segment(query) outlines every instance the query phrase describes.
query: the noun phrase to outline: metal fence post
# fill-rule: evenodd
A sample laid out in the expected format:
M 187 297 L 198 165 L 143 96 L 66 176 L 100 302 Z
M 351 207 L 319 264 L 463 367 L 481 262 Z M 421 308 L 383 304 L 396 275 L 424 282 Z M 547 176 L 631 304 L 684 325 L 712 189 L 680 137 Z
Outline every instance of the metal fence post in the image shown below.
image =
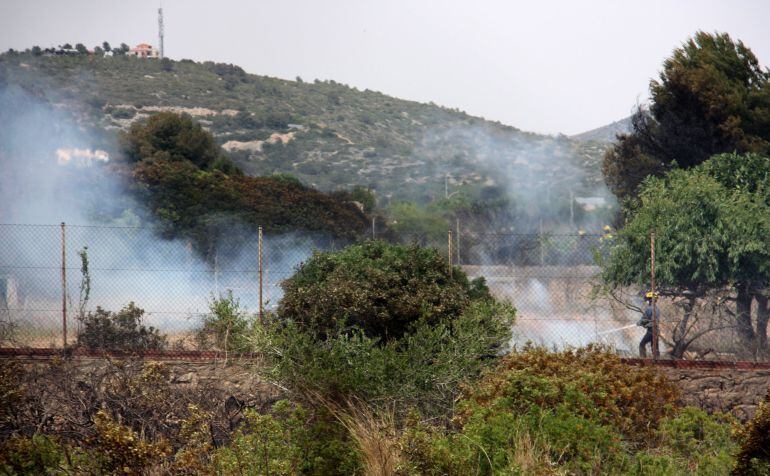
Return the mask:
M 450 228 L 448 231 L 448 257 L 449 275 L 451 278 L 452 274 L 452 242 L 452 232 Z
M 545 257 L 544 243 L 543 232 L 543 224 L 542 219 L 540 219 L 539 224 L 539 241 L 540 261 L 540 265 L 544 267 Z
M 653 230 L 650 234 L 650 245 L 651 267 L 651 276 L 652 310 L 653 339 L 652 344 L 652 349 L 653 359 L 656 360 L 659 358 L 659 353 L 658 342 L 659 332 L 657 306 L 657 300 L 655 292 L 655 233 Z
M 262 226 L 258 226 L 258 275 L 259 279 L 258 288 L 259 312 L 258 312 L 260 324 L 264 326 L 263 307 L 263 233 Z
M 457 250 L 456 252 L 457 256 L 457 260 L 456 261 L 459 266 L 461 263 L 461 257 L 460 236 L 460 222 L 458 217 L 456 217 L 456 246 Z
M 61 274 L 62 296 L 62 320 L 63 342 L 63 348 L 66 349 L 67 345 L 67 291 L 66 268 L 66 239 L 65 222 L 61 222 Z

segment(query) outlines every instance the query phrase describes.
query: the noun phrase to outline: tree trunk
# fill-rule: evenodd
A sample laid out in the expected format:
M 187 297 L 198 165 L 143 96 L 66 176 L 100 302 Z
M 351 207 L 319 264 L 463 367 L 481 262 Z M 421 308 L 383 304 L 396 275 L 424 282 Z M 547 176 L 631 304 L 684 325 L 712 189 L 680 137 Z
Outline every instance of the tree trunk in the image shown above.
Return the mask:
M 749 287 L 745 285 L 739 285 L 737 288 L 736 311 L 737 329 L 739 335 L 744 344 L 748 345 L 751 349 L 755 341 L 755 335 L 751 320 L 751 312 L 752 296 L 749 292 Z
M 768 354 L 767 331 L 770 310 L 768 306 L 768 297 L 764 295 L 758 294 L 754 296 L 757 303 L 757 316 L 756 329 L 758 349 L 765 356 Z
M 695 299 L 690 297 L 684 302 L 684 314 L 681 320 L 677 324 L 673 330 L 672 339 L 674 344 L 671 353 L 672 357 L 676 359 L 681 359 L 687 349 L 688 343 L 686 336 L 689 321 L 691 317 Z

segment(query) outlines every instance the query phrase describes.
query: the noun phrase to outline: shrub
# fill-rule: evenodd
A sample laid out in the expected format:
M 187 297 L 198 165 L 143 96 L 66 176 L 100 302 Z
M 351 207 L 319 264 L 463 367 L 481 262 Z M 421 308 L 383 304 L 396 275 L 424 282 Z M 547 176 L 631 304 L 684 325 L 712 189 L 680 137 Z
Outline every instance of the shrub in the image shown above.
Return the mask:
M 497 367 L 486 374 L 475 388 L 469 391 L 458 415 L 461 421 L 480 411 L 501 411 L 526 412 L 533 408 L 552 409 L 563 407 L 588 419 L 612 426 L 632 441 L 642 441 L 651 437 L 660 420 L 673 414 L 679 391 L 664 376 L 650 368 L 630 366 L 621 362 L 618 356 L 600 347 L 590 346 L 586 348 L 566 350 L 562 352 L 550 352 L 543 348 L 528 348 L 520 352 L 515 352 L 503 358 Z
M 753 418 L 742 428 L 737 432 L 736 436 L 740 445 L 733 474 L 740 475 L 751 475 L 770 474 L 770 386 L 765 401 L 761 402 Z
M 695 474 L 728 474 L 734 463 L 733 455 L 736 449 L 736 443 L 731 436 L 734 420 L 731 416 L 719 413 L 711 415 L 695 407 L 685 407 L 674 416 L 661 420 L 657 433 L 657 447 L 636 456 L 641 474 L 682 473 L 684 468 Z M 668 468 L 668 470 L 661 470 L 661 466 Z
M 235 433 L 230 444 L 217 450 L 212 458 L 217 474 L 278 474 L 282 475 L 305 474 L 316 475 L 339 474 L 357 474 L 359 465 L 358 457 L 352 444 L 346 440 L 345 429 L 332 421 L 329 415 L 317 414 L 301 406 L 292 404 L 284 400 L 275 404 L 270 412 L 263 414 L 250 410 L 246 412 L 244 422 Z
M 377 241 L 347 247 L 339 252 L 315 253 L 307 262 L 303 263 L 294 275 L 283 283 L 284 295 L 278 306 L 278 317 L 297 323 L 302 329 L 309 330 L 320 337 L 334 335 L 341 330 L 357 327 L 368 337 L 379 339 L 381 343 L 401 337 L 423 321 L 431 326 L 460 315 L 473 299 L 489 298 L 488 288 L 479 282 L 471 283 L 461 270 L 455 269 L 450 273 L 448 265 L 436 250 L 411 246 L 393 245 Z
M 393 403 L 402 414 L 410 407 L 417 407 L 427 415 L 438 416 L 447 415 L 451 410 L 461 384 L 473 380 L 481 370 L 495 361 L 491 358 L 508 342 L 515 312 L 510 305 L 497 303 L 491 300 L 480 300 L 472 303 L 457 317 L 434 324 L 422 323 L 400 339 L 383 342 L 367 335 L 359 329 L 339 330 L 321 339 L 294 323 L 272 323 L 265 332 L 258 332 L 257 346 L 271 361 L 267 377 L 294 391 L 297 395 L 318 394 L 327 399 L 339 402 L 352 398 L 357 398 L 372 404 Z
M 218 298 L 213 298 L 209 304 L 209 313 L 203 316 L 203 325 L 196 335 L 199 347 L 204 348 L 209 348 L 213 345 L 219 350 L 231 352 L 246 352 L 249 347 L 249 332 L 255 320 L 241 309 L 239 300 L 233 297 L 232 291 L 228 291 L 226 295 Z
M 62 446 L 52 438 L 42 435 L 35 435 L 29 438 L 18 436 L 12 437 L 0 444 L 0 471 L 4 474 L 49 474 L 49 471 L 60 467 L 65 458 Z
M 131 162 L 136 162 L 146 159 L 158 159 L 172 161 L 188 161 L 201 168 L 207 168 L 220 157 L 222 153 L 212 134 L 204 129 L 188 115 L 168 112 L 160 112 L 145 120 L 136 122 L 132 124 L 129 131 L 121 135 L 121 143 L 123 151 Z
M 539 349 L 528 349 L 506 357 L 474 386 L 467 389 L 463 399 L 458 402 L 458 413 L 449 429 L 419 422 L 418 414 L 411 416 L 401 437 L 402 473 L 428 475 L 500 474 L 642 474 L 647 475 L 726 474 L 731 466 L 735 444 L 731 438 L 731 418 L 722 414 L 711 415 L 694 408 L 677 409 L 674 405 L 675 393 L 671 385 L 651 369 L 632 367 L 621 363 L 617 357 L 600 349 L 587 349 L 554 353 Z
M 146 328 L 142 323 L 143 309 L 137 307 L 131 302 L 125 307 L 116 313 L 105 310 L 98 306 L 94 312 L 90 312 L 83 317 L 78 318 L 82 327 L 78 332 L 77 345 L 92 349 L 143 350 L 162 350 L 166 345 L 166 336 L 160 334 L 159 330 L 151 326 Z
M 129 428 L 115 421 L 105 411 L 99 411 L 94 418 L 95 435 L 87 444 L 93 448 L 98 470 L 93 472 L 97 474 L 103 473 L 112 474 L 120 473 L 139 474 L 145 474 L 149 468 L 161 464 L 171 452 L 171 447 L 162 438 L 155 442 L 148 441 Z

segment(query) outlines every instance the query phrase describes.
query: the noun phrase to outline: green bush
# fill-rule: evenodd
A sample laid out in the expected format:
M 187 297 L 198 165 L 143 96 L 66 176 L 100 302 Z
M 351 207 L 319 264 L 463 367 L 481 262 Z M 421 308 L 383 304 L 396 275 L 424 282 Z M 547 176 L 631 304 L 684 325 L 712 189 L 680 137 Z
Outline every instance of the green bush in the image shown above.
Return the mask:
M 64 448 L 54 439 L 44 435 L 35 435 L 29 438 L 17 436 L 12 437 L 0 444 L 0 473 L 9 475 L 22 474 L 47 474 L 55 468 L 60 468 L 65 459 Z
M 217 474 L 261 475 L 265 474 L 288 475 L 304 474 L 311 475 L 346 474 L 357 474 L 359 465 L 358 457 L 353 446 L 346 438 L 345 430 L 334 422 L 328 414 L 319 414 L 284 400 L 275 404 L 270 412 L 263 414 L 250 410 L 245 413 L 245 420 L 235 433 L 230 444 L 215 451 L 212 457 L 213 465 Z
M 211 299 L 209 306 L 209 313 L 203 316 L 202 328 L 197 331 L 196 338 L 199 347 L 206 349 L 213 347 L 223 351 L 234 352 L 246 352 L 249 348 L 249 334 L 254 322 L 254 317 L 248 314 L 241 309 L 239 300 L 233 297 L 232 291 L 228 291 L 226 295 Z
M 201 168 L 208 168 L 221 156 L 222 152 L 211 133 L 205 130 L 188 115 L 168 112 L 160 112 L 145 120 L 132 123 L 130 130 L 121 136 L 122 148 L 129 161 L 136 162 L 147 159 L 174 161 L 188 161 Z
M 358 328 L 368 337 L 377 338 L 381 344 L 402 337 L 420 323 L 435 325 L 460 315 L 474 299 L 491 299 L 488 290 L 482 281 L 470 282 L 464 273 L 456 268 L 451 273 L 446 261 L 436 250 L 412 246 L 392 245 L 378 240 L 348 247 L 341 251 L 316 253 L 307 262 L 303 263 L 294 275 L 283 283 L 284 295 L 278 306 L 278 316 L 285 321 L 290 321 L 320 337 L 332 336 L 345 329 Z
M 615 428 L 631 441 L 642 441 L 651 436 L 661 419 L 672 414 L 678 398 L 678 389 L 661 374 L 649 368 L 628 366 L 615 354 L 600 347 L 590 346 L 585 348 L 567 350 L 560 352 L 550 352 L 543 348 L 530 348 L 505 356 L 496 368 L 487 373 L 475 388 L 467 394 L 458 414 L 459 419 L 467 418 L 479 411 L 503 411 L 526 412 L 532 408 L 553 409 L 563 406 L 577 414 Z
M 554 353 L 539 349 L 529 349 L 506 357 L 474 386 L 467 389 L 451 426 L 446 428 L 419 422 L 417 415 L 409 420 L 401 438 L 403 474 L 418 475 L 513 474 L 635 474 L 644 475 L 727 474 L 732 466 L 735 443 L 731 437 L 731 418 L 721 414 L 711 415 L 694 408 L 679 409 L 674 405 L 676 393 L 667 381 L 652 370 L 622 364 L 616 356 L 596 348 Z
M 746 425 L 737 432 L 736 436 L 740 446 L 737 456 L 734 474 L 739 475 L 763 475 L 770 474 L 770 386 L 765 401 L 760 403 L 754 416 Z
M 81 327 L 78 333 L 77 345 L 92 349 L 141 350 L 162 350 L 166 345 L 166 336 L 160 334 L 159 330 L 151 326 L 145 327 L 142 323 L 143 309 L 137 307 L 131 301 L 127 306 L 115 313 L 105 310 L 98 306 L 94 312 L 90 312 L 82 317 L 78 317 Z
M 400 339 L 384 342 L 368 336 L 361 330 L 339 330 L 320 339 L 295 323 L 273 323 L 261 335 L 257 346 L 271 361 L 267 377 L 294 391 L 298 395 L 319 394 L 324 398 L 338 402 L 356 398 L 372 404 L 394 404 L 401 411 L 415 406 L 425 414 L 437 416 L 449 414 L 462 384 L 473 380 L 482 369 L 492 364 L 499 349 L 508 342 L 515 312 L 510 305 L 497 303 L 491 300 L 473 301 L 459 316 L 432 324 L 422 323 Z

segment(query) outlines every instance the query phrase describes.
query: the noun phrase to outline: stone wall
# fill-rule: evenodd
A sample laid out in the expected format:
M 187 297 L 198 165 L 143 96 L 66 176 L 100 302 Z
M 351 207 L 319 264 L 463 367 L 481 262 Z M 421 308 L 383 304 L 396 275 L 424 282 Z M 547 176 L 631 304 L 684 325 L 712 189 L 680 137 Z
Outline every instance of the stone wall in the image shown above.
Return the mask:
M 247 403 L 259 406 L 275 401 L 281 393 L 277 387 L 259 379 L 256 367 L 260 362 L 256 359 L 178 360 L 163 359 L 159 361 L 168 371 L 169 383 L 180 388 L 191 389 L 203 387 L 221 390 L 227 395 Z M 66 366 L 75 375 L 87 375 L 96 371 L 104 371 L 109 365 L 110 361 L 115 362 L 121 360 L 92 357 L 77 357 L 64 360 L 57 357 L 8 357 L 28 368 L 47 366 L 54 362 L 58 365 Z M 141 365 L 142 361 L 130 361 Z M 156 362 L 151 359 L 144 362 Z
M 700 407 L 708 411 L 716 411 L 731 412 L 741 420 L 747 420 L 753 416 L 759 403 L 763 399 L 770 389 L 770 369 L 745 370 L 733 369 L 673 368 L 660 369 L 681 389 L 683 403 Z
M 697 362 L 687 362 L 688 366 L 662 365 L 658 367 L 681 389 L 683 403 L 700 407 L 708 411 L 719 411 L 730 412 L 742 420 L 751 418 L 770 387 L 770 368 L 764 367 L 730 368 L 725 365 L 709 368 L 699 367 Z M 260 362 L 255 359 L 218 360 L 163 360 L 163 365 L 168 369 L 169 383 L 190 389 L 201 386 L 213 386 L 240 400 L 260 406 L 280 398 L 280 389 L 258 379 L 256 367 Z M 76 373 L 86 373 L 107 365 L 107 361 L 103 358 L 75 357 L 62 362 L 63 365 L 72 366 Z M 26 366 L 47 365 L 58 357 L 10 357 Z M 628 360 L 629 365 L 649 365 L 649 361 Z M 664 361 L 660 364 L 675 363 L 670 361 Z

